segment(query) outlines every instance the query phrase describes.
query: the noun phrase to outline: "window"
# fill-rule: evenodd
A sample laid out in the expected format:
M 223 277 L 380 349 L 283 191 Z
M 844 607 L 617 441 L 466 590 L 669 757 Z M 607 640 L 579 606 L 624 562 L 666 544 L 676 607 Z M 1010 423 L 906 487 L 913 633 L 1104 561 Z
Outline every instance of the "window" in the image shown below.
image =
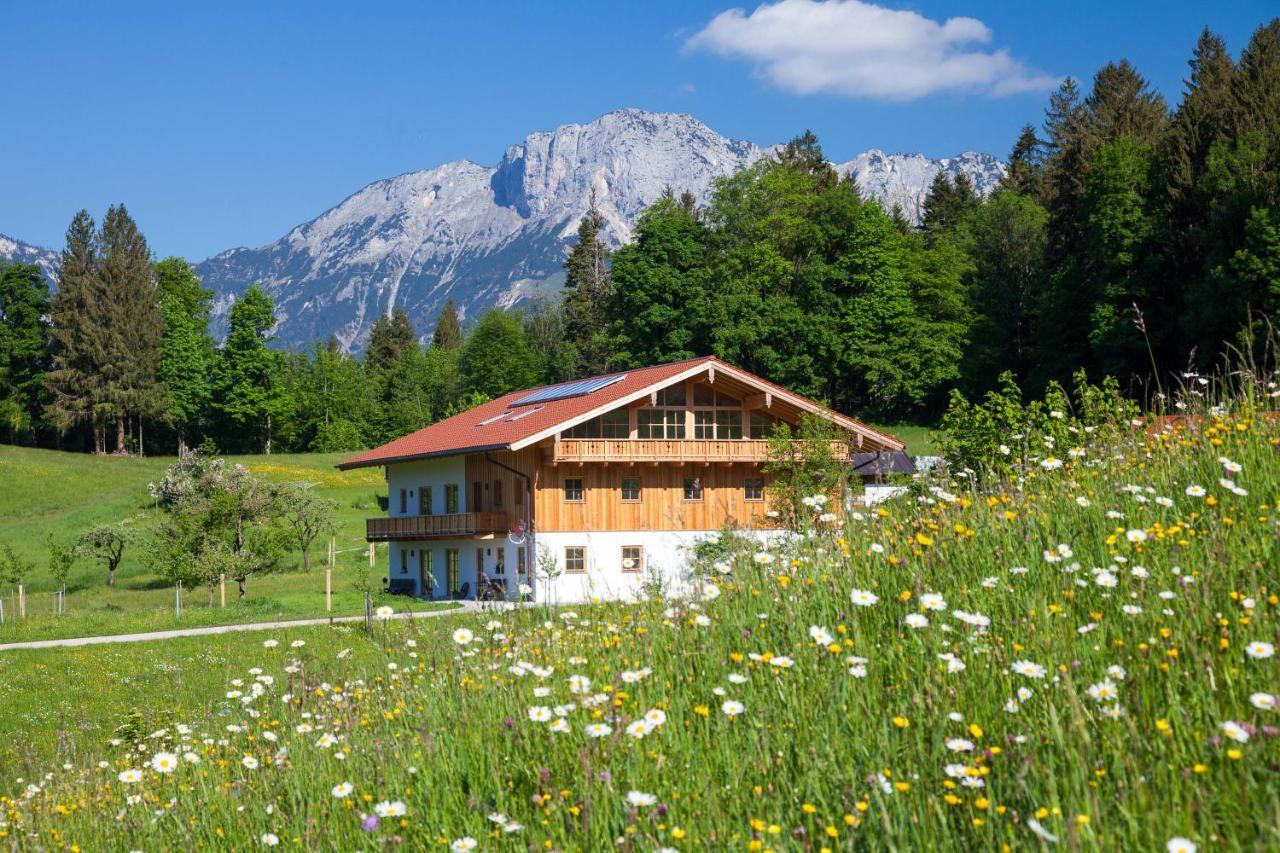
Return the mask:
M 485 549 L 482 547 L 476 549 L 476 573 L 477 583 L 484 574 L 484 563 Z M 480 592 L 478 588 L 476 592 Z
M 754 502 L 763 500 L 763 478 L 746 478 L 744 485 L 745 500 Z
M 403 488 L 399 490 L 399 513 L 402 515 L 407 515 L 408 511 L 408 490 Z
M 751 438 L 756 439 L 765 439 L 769 437 L 776 423 L 775 419 L 771 415 L 756 411 L 752 411 L 750 421 L 750 428 Z
M 420 593 L 426 594 L 428 587 L 434 587 L 433 566 L 433 551 L 424 549 L 420 562 L 420 576 L 421 584 Z
M 496 550 L 496 561 L 494 569 L 494 573 L 497 575 L 505 575 L 505 547 L 498 547 Z
M 517 547 L 517 571 L 518 575 L 523 576 L 527 573 L 526 552 L 523 547 Z
M 446 587 L 448 595 L 452 597 L 456 595 L 460 592 L 460 555 L 458 549 L 446 549 Z
M 458 484 L 447 484 L 445 487 L 445 512 L 451 514 L 459 512 L 459 488 Z
M 637 412 L 637 433 L 639 439 L 685 439 L 685 413 L 683 409 L 642 409 Z
M 493 480 L 492 505 L 493 509 L 497 510 L 503 508 L 503 482 L 499 479 Z
M 704 384 L 698 384 L 694 386 L 693 399 L 693 405 L 697 407 L 707 406 L 726 407 L 741 407 L 741 401 L 716 390 L 711 386 Z
M 694 410 L 694 439 L 739 439 L 743 438 L 742 427 L 742 413 L 737 410 Z
M 471 511 L 476 512 L 482 511 L 482 485 L 478 480 L 472 483 L 472 493 L 470 497 Z
M 401 559 L 400 573 L 403 575 L 407 575 L 409 570 L 409 549 L 400 549 Z
M 565 547 L 565 573 L 585 573 L 586 569 L 585 555 L 586 547 L 576 546 Z
M 582 502 L 584 499 L 584 491 L 583 480 L 580 478 L 568 478 L 563 481 L 564 500 L 568 502 Z
M 641 499 L 641 485 L 639 477 L 624 477 L 621 481 L 621 498 L 623 502 L 639 502 Z
M 421 486 L 419 489 L 419 515 L 428 516 L 433 514 L 432 503 L 432 488 L 429 486 Z
M 577 425 L 564 432 L 564 438 L 591 438 L 624 439 L 629 438 L 629 426 L 627 409 L 623 408 L 608 412 Z
M 716 415 L 716 428 L 717 438 L 722 439 L 738 440 L 743 438 L 742 421 L 742 413 L 738 410 L 717 410 Z
M 683 407 L 685 404 L 685 388 L 683 384 L 676 384 L 663 389 L 657 392 L 657 401 L 659 406 L 678 406 Z
M 621 567 L 623 572 L 643 572 L 643 550 L 642 546 L 623 546 L 621 550 Z
M 684 478 L 683 493 L 684 500 L 695 501 L 700 501 L 702 498 L 702 486 L 700 478 Z

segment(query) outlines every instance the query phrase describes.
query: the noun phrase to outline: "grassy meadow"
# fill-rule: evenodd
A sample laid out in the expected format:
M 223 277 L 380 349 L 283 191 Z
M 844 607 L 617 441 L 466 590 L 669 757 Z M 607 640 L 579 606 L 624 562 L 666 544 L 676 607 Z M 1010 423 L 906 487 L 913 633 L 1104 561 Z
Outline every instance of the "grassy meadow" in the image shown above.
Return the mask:
M 63 615 L 54 615 L 53 582 L 47 567 L 47 536 L 67 545 L 92 525 L 129 520 L 130 525 L 145 531 L 159 519 L 146 487 L 161 477 L 172 458 L 104 457 L 0 446 L 0 543 L 8 543 L 36 569 L 26 580 L 28 619 L 16 620 L 15 590 L 1 589 L 6 619 L 0 627 L 0 643 L 9 642 L 320 616 L 325 615 L 323 563 L 327 542 L 318 540 L 313 547 L 313 571 L 301 572 L 301 554 L 289 554 L 282 572 L 250 578 L 244 600 L 237 599 L 235 584 L 228 582 L 225 608 L 204 589 L 184 590 L 182 618 L 174 617 L 175 591 L 148 564 L 144 545 L 132 544 L 126 550 L 114 587 L 107 587 L 105 564 L 85 556 L 78 559 L 68 579 Z M 364 541 L 364 519 L 384 513 L 378 498 L 385 499 L 385 484 L 379 468 L 342 473 L 332 467 L 343 454 L 290 455 L 231 457 L 267 479 L 312 483 L 319 493 L 335 502 L 339 559 L 333 582 L 333 612 L 338 615 L 363 613 L 363 593 L 357 587 L 366 578 L 377 591 L 386 572 L 386 548 L 379 553 L 378 565 L 370 571 Z M 392 597 L 375 594 L 380 605 Z
M 1072 448 L 1064 460 L 1035 459 L 1020 480 L 984 489 L 956 482 L 839 522 L 816 510 L 808 532 L 764 549 L 742 546 L 697 567 L 696 595 L 617 604 L 458 615 L 361 631 L 325 628 L 295 635 L 236 637 L 222 653 L 154 644 L 74 653 L 82 672 L 122 670 L 138 680 L 40 753 L 46 763 L 0 777 L 0 842 L 22 849 L 160 850 L 198 847 L 328 849 L 562 850 L 566 851 L 952 849 L 1260 850 L 1280 847 L 1280 663 L 1273 653 L 1280 633 L 1280 424 L 1244 406 L 1148 436 L 1138 428 L 1122 446 Z M 0 657 L 6 669 L 57 668 L 58 656 Z M 125 705 L 141 715 L 121 730 Z

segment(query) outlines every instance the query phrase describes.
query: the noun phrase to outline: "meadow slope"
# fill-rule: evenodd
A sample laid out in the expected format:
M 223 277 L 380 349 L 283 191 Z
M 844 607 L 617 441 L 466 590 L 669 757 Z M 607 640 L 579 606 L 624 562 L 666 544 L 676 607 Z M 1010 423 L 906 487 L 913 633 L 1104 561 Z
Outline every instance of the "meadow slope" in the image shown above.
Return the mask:
M 698 566 L 692 597 L 654 596 L 642 602 L 465 615 L 411 625 L 380 624 L 371 637 L 346 632 L 341 641 L 259 643 L 225 667 L 191 662 L 184 679 L 201 682 L 199 701 L 149 715 L 146 683 L 136 686 L 141 718 L 121 734 L 116 717 L 82 730 L 40 771 L 1 780 L 0 831 L 16 849 L 166 849 L 199 847 L 341 849 L 625 850 L 1078 849 L 1274 849 L 1280 845 L 1280 675 L 1278 671 L 1280 439 L 1276 421 L 1240 408 L 1148 438 L 1138 429 L 1123 447 L 1086 447 L 1031 463 L 1021 480 L 987 491 L 951 484 L 866 515 L 833 521 L 817 505 L 807 532 L 768 550 L 734 547 Z

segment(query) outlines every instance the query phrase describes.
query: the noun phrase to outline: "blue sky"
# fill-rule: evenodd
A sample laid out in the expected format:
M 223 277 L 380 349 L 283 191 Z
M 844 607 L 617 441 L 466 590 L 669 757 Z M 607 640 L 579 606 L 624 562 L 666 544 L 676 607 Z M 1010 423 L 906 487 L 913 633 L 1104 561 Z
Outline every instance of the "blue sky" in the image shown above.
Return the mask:
M 110 202 L 126 202 L 157 252 L 199 260 L 228 247 L 268 243 L 373 180 L 462 158 L 490 165 L 528 132 L 588 120 L 619 106 L 691 113 L 722 134 L 767 145 L 813 128 L 834 160 L 874 147 L 942 156 L 972 149 L 1006 155 L 1021 124 L 1042 117 L 1047 81 L 1069 75 L 1087 79 L 1105 61 L 1128 57 L 1170 98 L 1176 99 L 1194 40 L 1207 24 L 1238 52 L 1254 28 L 1278 12 L 1273 2 L 986 2 L 847 3 L 834 10 L 798 0 L 767 10 L 749 2 L 735 16 L 732 2 L 556 3 L 354 3 L 77 4 L 0 1 L 6 36 L 0 59 L 4 128 L 0 133 L 0 232 L 57 249 L 73 213 L 84 206 L 98 217 Z

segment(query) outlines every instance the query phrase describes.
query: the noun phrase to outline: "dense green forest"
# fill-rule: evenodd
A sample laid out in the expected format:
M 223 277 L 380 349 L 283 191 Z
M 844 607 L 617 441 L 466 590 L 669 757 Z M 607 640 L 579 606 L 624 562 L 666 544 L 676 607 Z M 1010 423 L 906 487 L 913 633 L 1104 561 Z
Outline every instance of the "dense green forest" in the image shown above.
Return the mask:
M 917 227 L 838 177 L 813 135 L 805 132 L 781 152 L 716 183 L 706 206 L 676 187 L 639 216 L 634 241 L 611 253 L 600 237 L 602 221 L 592 205 L 566 262 L 567 282 L 561 298 L 511 312 L 490 311 L 464 327 L 450 304 L 429 336 L 400 309 L 377 322 L 361 358 L 342 353 L 332 340 L 291 354 L 270 347 L 275 317 L 270 295 L 253 285 L 232 305 L 224 341 L 210 337 L 211 297 L 182 258 L 154 262 L 145 239 L 123 206 L 111 207 L 99 226 L 82 210 L 69 227 L 57 294 L 51 294 L 37 267 L 17 264 L 0 269 L 0 440 L 98 451 L 174 451 L 201 444 L 223 451 L 345 450 L 388 440 L 514 388 L 712 353 L 846 411 L 870 417 L 933 421 L 955 389 L 972 397 L 993 389 L 1004 371 L 1036 390 L 1084 369 L 1090 377 L 1114 376 L 1131 396 L 1149 401 L 1183 371 L 1212 368 L 1232 349 L 1248 349 L 1280 307 L 1280 18 L 1260 27 L 1236 57 L 1207 29 L 1195 46 L 1181 101 L 1172 109 L 1127 60 L 1102 67 L 1087 90 L 1069 79 L 1051 96 L 1040 125 L 1027 124 L 1012 146 L 1006 180 L 985 199 L 962 177 L 937 176 Z

